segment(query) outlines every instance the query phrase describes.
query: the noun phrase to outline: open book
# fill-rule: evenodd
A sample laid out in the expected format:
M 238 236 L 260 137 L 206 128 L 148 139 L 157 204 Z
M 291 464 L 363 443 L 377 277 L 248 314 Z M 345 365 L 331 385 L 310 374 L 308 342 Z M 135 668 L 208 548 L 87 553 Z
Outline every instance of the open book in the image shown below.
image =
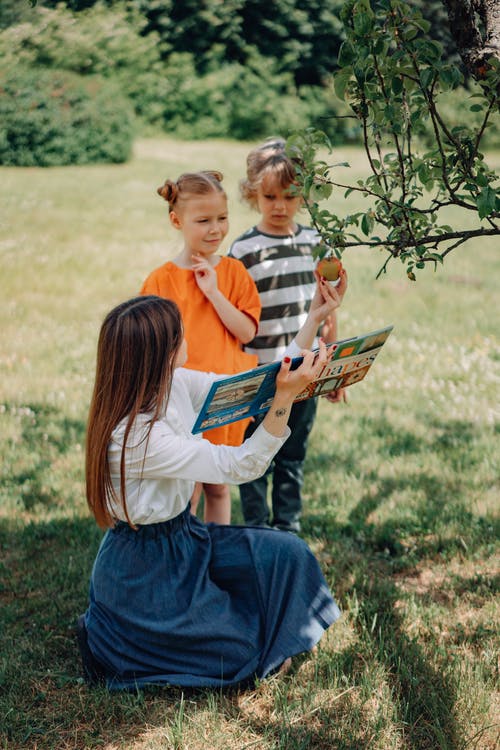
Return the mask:
M 223 378 L 213 383 L 191 432 L 197 433 L 264 412 L 268 410 L 275 394 L 275 378 L 282 364 L 278 361 L 231 376 Z M 329 358 L 316 380 L 308 385 L 306 389 L 298 395 L 295 402 L 325 394 L 361 381 L 366 375 L 393 328 L 392 325 L 369 333 L 332 343 L 327 346 Z M 292 359 L 292 369 L 298 367 L 302 360 L 302 356 Z

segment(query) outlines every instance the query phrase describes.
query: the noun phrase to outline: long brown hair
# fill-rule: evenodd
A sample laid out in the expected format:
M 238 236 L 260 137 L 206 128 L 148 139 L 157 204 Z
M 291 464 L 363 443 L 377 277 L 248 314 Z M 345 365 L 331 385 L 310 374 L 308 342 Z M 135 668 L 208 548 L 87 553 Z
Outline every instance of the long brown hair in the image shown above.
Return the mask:
M 102 325 L 98 341 L 95 383 L 88 418 L 86 448 L 86 485 L 87 501 L 99 525 L 104 528 L 114 525 L 111 502 L 120 502 L 128 522 L 133 526 L 128 515 L 125 493 L 125 446 L 134 421 L 139 413 L 149 413 L 151 418 L 146 440 L 153 425 L 165 407 L 170 391 L 176 356 L 183 339 L 183 329 L 179 309 L 173 301 L 150 295 L 137 297 L 122 303 L 109 312 Z M 108 459 L 108 448 L 113 430 L 123 418 L 127 418 L 120 464 L 120 497 L 118 498 L 112 484 Z

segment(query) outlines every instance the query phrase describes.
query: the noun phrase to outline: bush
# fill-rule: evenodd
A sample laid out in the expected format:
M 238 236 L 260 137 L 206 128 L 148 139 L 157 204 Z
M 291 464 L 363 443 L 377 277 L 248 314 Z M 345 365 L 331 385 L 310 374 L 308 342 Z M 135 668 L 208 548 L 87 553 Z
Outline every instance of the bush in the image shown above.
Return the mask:
M 355 139 L 359 131 L 356 121 L 337 117 L 348 113 L 346 105 L 334 98 L 332 85 L 296 88 L 293 72 L 282 72 L 283 62 L 266 57 L 250 46 L 246 49 L 246 64 L 226 60 L 224 45 L 212 47 L 202 74 L 193 52 L 174 52 L 163 49 L 154 31 L 144 36 L 146 18 L 133 11 L 133 6 L 119 3 L 107 8 L 102 2 L 76 14 L 61 4 L 54 8 L 39 6 L 31 10 L 29 19 L 0 31 L 0 57 L 5 68 L 21 68 L 65 70 L 87 77 L 97 75 L 111 80 L 132 103 L 139 121 L 181 138 L 200 139 L 218 137 L 253 140 L 278 132 L 284 135 L 311 126 L 325 131 L 334 143 Z
M 133 110 L 127 99 L 122 96 L 115 85 L 96 76 L 83 77 L 64 71 L 24 69 L 20 68 L 4 71 L 0 76 L 0 164 L 15 166 L 49 166 L 103 162 L 119 163 L 127 160 L 130 156 L 133 139 Z
M 99 4 L 94 7 L 76 14 L 61 5 L 53 9 L 38 6 L 32 9 L 29 19 L 0 31 L 0 58 L 3 66 L 8 68 L 20 65 L 24 67 L 66 70 L 85 76 L 97 75 L 114 80 L 122 93 L 131 99 L 137 114 L 149 123 L 157 124 L 162 121 L 161 84 L 164 68 L 160 58 L 160 47 L 156 33 L 141 35 L 146 20 L 119 4 L 111 9 Z
M 332 87 L 303 87 L 297 91 L 291 74 L 278 73 L 271 62 L 255 54 L 251 65 L 221 63 L 218 67 L 202 76 L 196 73 L 195 61 L 190 53 L 173 53 L 166 61 L 162 85 L 164 129 L 171 134 L 185 138 L 200 139 L 215 137 L 224 137 L 251 141 L 277 132 L 286 137 L 290 133 L 309 126 L 320 128 L 329 134 L 335 143 L 356 139 L 360 131 L 354 119 L 337 119 L 336 115 L 348 113 L 346 104 L 334 100 Z
M 333 84 L 330 80 L 325 86 L 301 87 L 298 92 L 301 100 L 306 109 L 306 121 L 302 128 L 311 126 L 326 133 L 333 146 L 346 143 L 361 143 L 361 129 L 359 121 L 355 118 L 346 103 L 334 95 Z

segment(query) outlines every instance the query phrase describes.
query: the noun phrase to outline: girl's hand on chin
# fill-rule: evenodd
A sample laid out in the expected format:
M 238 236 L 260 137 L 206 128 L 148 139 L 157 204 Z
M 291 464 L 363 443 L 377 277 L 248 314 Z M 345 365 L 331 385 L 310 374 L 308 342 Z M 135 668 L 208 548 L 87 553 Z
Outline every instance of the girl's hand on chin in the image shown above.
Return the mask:
M 197 285 L 204 294 L 208 295 L 217 290 L 217 277 L 215 269 L 205 257 L 198 255 L 192 255 L 192 267 Z

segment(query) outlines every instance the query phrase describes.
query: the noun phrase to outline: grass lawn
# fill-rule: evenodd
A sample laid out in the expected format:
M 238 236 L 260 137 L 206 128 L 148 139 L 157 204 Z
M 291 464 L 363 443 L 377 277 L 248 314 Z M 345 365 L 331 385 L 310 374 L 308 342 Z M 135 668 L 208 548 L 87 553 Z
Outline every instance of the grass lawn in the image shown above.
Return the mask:
M 476 240 L 451 254 L 437 273 L 427 267 L 412 284 L 397 263 L 377 282 L 374 277 L 385 259 L 378 251 L 352 250 L 344 255 L 350 285 L 339 318 L 342 337 L 394 323 L 395 329 L 365 381 L 350 388 L 347 405 L 331 405 L 322 399 L 308 452 L 305 475 L 303 534 L 318 557 L 343 612 L 343 618 L 327 632 L 316 655 L 296 658 L 291 673 L 259 683 L 253 690 L 226 692 L 155 689 L 133 694 L 109 694 L 103 689 L 90 691 L 83 682 L 73 629 L 76 618 L 86 607 L 89 574 L 101 535 L 86 508 L 83 487 L 83 445 L 98 329 L 105 313 L 119 301 L 135 294 L 147 273 L 176 252 L 180 239 L 169 224 L 166 204 L 156 195 L 156 186 L 186 170 L 219 168 L 230 199 L 230 241 L 257 218 L 237 197 L 249 145 L 222 141 L 188 143 L 151 139 L 137 142 L 134 159 L 127 165 L 41 169 L 1 168 L 0 235 L 1 282 L 0 323 L 0 748 L 143 750 L 296 750 L 307 748 L 318 750 L 492 750 L 500 745 L 498 664 L 499 484 L 500 469 L 498 393 L 500 374 L 500 337 L 498 311 L 500 264 L 497 240 Z M 350 161 L 353 175 L 363 173 L 363 155 L 354 149 L 338 149 L 334 161 Z M 237 493 L 234 489 L 233 518 L 241 520 Z M 449 215 L 457 229 L 468 217 Z

